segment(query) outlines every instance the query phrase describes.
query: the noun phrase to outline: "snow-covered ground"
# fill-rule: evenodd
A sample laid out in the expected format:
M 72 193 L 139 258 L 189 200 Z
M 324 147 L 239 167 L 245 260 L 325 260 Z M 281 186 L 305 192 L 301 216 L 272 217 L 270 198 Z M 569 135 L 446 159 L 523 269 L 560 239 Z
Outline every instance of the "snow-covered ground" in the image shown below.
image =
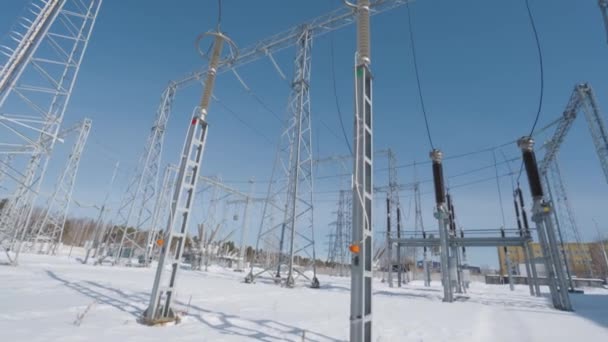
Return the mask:
M 348 339 L 349 315 L 349 282 L 347 278 L 321 276 L 322 290 L 300 287 L 293 289 L 282 288 L 264 280 L 252 285 L 241 282 L 243 274 L 215 267 L 206 272 L 184 271 L 180 273 L 178 308 L 184 315 L 182 322 L 176 325 L 151 327 L 139 324 L 138 319 L 147 305 L 154 269 L 82 265 L 74 258 L 21 254 L 19 267 L 0 266 L 0 341 L 63 341 L 104 341 L 301 341 L 304 333 L 306 341 L 344 341 Z M 536 298 L 529 296 L 527 287 L 518 285 L 513 293 L 507 287 L 474 283 L 466 297 L 450 304 L 440 302 L 441 290 L 438 284 L 426 289 L 419 283 L 409 284 L 402 289 L 390 288 L 378 281 L 374 286 L 374 341 L 608 341 L 608 289 L 586 289 L 586 294 L 572 296 L 576 312 L 562 312 L 552 309 L 546 297 Z M 88 309 L 79 325 L 74 321 Z

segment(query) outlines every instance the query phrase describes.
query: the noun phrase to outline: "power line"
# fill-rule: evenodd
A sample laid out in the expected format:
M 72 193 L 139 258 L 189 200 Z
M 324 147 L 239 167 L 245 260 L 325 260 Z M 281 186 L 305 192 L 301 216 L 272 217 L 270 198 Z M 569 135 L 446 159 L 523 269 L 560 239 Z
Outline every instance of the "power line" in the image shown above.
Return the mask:
M 331 68 L 333 91 L 337 113 L 337 114 L 345 142 L 351 155 L 353 154 L 352 150 L 351 145 L 347 136 L 344 124 L 338 97 L 337 92 L 335 69 L 334 44 L 333 32 L 330 36 L 330 56 L 331 62 L 330 64 Z
M 530 23 L 532 27 L 535 39 L 537 49 L 538 53 L 539 64 L 540 74 L 540 92 L 537 113 L 530 133 L 530 137 L 534 132 L 534 130 L 537 124 L 542 110 L 544 91 L 544 72 L 542 52 L 540 41 L 534 18 L 531 9 L 529 5 L 529 0 L 525 0 L 527 10 Z
M 542 109 L 544 92 L 544 72 L 542 52 L 540 41 L 534 18 L 534 17 L 529 4 L 529 0 L 525 0 L 525 2 L 529 20 L 533 31 L 538 54 L 540 77 L 540 91 L 537 111 L 536 116 L 534 121 L 529 135 L 532 136 L 539 120 Z M 523 170 L 523 162 L 522 160 L 517 178 L 517 182 L 518 184 Z
M 431 148 L 434 149 L 434 145 L 432 140 L 429 123 L 425 107 L 424 99 L 422 93 L 422 89 L 419 75 L 414 38 L 413 33 L 411 15 L 409 5 L 409 0 L 406 4 L 408 16 L 408 23 L 410 42 L 411 49 L 415 71 L 416 78 L 419 97 L 424 118 L 427 135 Z
M 270 138 L 269 138 L 263 133 L 257 129 L 252 126 L 241 118 L 238 114 L 224 103 L 218 98 L 214 95 L 211 97 L 230 114 L 242 124 L 258 135 L 263 138 L 263 140 L 271 145 L 275 145 Z

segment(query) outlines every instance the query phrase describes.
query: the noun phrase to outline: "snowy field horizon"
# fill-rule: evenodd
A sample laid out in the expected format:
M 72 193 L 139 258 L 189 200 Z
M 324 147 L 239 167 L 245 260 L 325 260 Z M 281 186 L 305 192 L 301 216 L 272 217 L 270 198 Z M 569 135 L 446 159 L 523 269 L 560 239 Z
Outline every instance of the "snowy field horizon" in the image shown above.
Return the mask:
M 349 322 L 350 278 L 320 275 L 321 289 L 310 289 L 303 280 L 293 289 L 275 285 L 271 279 L 260 278 L 256 284 L 244 284 L 243 273 L 212 265 L 207 272 L 185 270 L 181 273 L 175 308 L 182 316 L 179 324 L 149 327 L 138 322 L 148 303 L 155 267 L 145 268 L 82 265 L 81 249 L 75 250 L 72 257 L 23 254 L 18 267 L 0 266 L 0 300 L 3 304 L 0 313 L 0 330 L 4 341 L 286 341 L 348 341 Z M 563 312 L 552 308 L 547 289 L 543 287 L 543 297 L 531 297 L 527 286 L 517 285 L 512 293 L 507 285 L 488 285 L 473 281 L 466 295 L 461 296 L 453 303 L 443 303 L 440 282 L 434 281 L 428 288 L 420 281 L 413 281 L 400 288 L 390 288 L 378 278 L 373 283 L 374 341 L 605 341 L 608 336 L 608 289 L 585 288 L 585 294 L 571 294 L 575 312 Z

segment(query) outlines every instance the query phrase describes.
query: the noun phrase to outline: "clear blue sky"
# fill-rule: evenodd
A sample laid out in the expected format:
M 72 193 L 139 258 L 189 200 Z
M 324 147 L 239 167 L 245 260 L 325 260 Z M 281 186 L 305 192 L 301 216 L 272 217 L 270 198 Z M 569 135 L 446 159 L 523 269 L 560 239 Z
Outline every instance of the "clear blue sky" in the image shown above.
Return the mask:
M 216 26 L 217 1 L 105 0 L 65 118 L 66 126 L 87 116 L 93 119 L 93 131 L 81 168 L 74 197 L 85 203 L 99 203 L 107 187 L 114 160 L 119 159 L 123 166 L 111 199 L 115 208 L 139 157 L 153 120 L 165 85 L 204 64 L 194 49 L 195 36 Z M 534 40 L 527 16 L 524 0 L 510 1 L 486 0 L 418 0 L 411 5 L 420 72 L 434 143 L 449 156 L 513 140 L 529 131 L 536 111 L 538 95 L 538 64 Z M 594 88 L 601 106 L 608 107 L 607 57 L 608 47 L 596 0 L 531 0 L 545 59 L 545 100 L 539 127 L 559 117 L 576 82 L 589 82 Z M 372 66 L 375 79 L 375 150 L 391 147 L 397 154 L 399 164 L 428 160 L 428 146 L 416 86 L 407 28 L 406 7 L 376 16 L 372 21 Z M 275 142 L 281 129 L 277 120 L 247 94 L 231 74 L 220 75 L 215 94 L 256 131 L 239 122 L 215 102 L 208 117 L 211 126 L 203 168 L 205 175 L 220 174 L 226 180 L 243 181 L 252 176 L 261 181 L 269 179 L 275 148 L 262 135 Z M 595 238 L 592 217 L 607 227 L 606 186 L 586 124 L 581 116 L 570 133 L 559 157 L 580 228 L 585 239 Z M 252 1 L 224 0 L 222 28 L 241 48 L 341 5 L 339 0 L 294 1 L 276 0 Z M 326 35 L 314 41 L 311 89 L 315 151 L 320 156 L 348 153 L 341 135 L 333 96 L 329 51 L 330 37 Z M 460 225 L 466 228 L 497 228 L 502 225 L 495 182 L 491 181 L 453 189 Z M 334 33 L 338 95 L 350 140 L 352 116 L 352 74 L 355 33 L 353 26 Z M 276 112 L 284 116 L 289 90 L 266 58 L 238 70 L 251 88 Z M 196 104 L 201 88 L 195 87 L 178 94 L 167 133 L 163 162 L 176 162 L 192 109 Z M 317 237 L 324 242 L 337 200 L 338 179 L 324 179 L 315 183 L 319 190 L 316 215 Z M 490 153 L 445 162 L 447 176 L 493 164 Z M 4 0 L 0 12 L 0 36 L 7 32 L 29 0 Z M 510 178 L 500 179 L 508 226 L 514 226 Z M 496 251 L 470 250 L 470 262 L 477 264 L 495 264 Z M 452 186 L 494 176 L 493 167 L 448 181 Z M 432 215 L 433 197 L 423 196 L 425 226 L 436 227 Z M 291 75 L 293 48 L 276 55 L 284 71 Z M 44 188 L 49 192 L 62 161 L 53 163 Z M 319 176 L 342 173 L 338 165 L 320 167 Z M 402 168 L 400 182 L 413 180 L 413 168 Z M 375 185 L 387 183 L 387 172 L 376 172 Z M 514 144 L 503 149 L 508 158 L 520 154 Z M 428 164 L 418 169 L 420 179 L 431 178 Z M 378 156 L 375 168 L 385 168 L 386 159 Z M 405 212 L 412 194 L 403 193 Z M 377 215 L 377 230 L 384 230 L 383 220 Z M 405 228 L 412 229 L 413 209 Z M 256 193 L 262 194 L 266 186 L 257 184 Z M 375 210 L 383 210 L 384 202 L 379 199 Z M 431 184 L 425 183 L 424 193 L 431 191 Z M 247 184 L 235 183 L 235 187 L 246 189 Z M 509 172 L 504 163 L 498 173 Z M 85 215 L 94 215 L 89 211 L 75 211 Z

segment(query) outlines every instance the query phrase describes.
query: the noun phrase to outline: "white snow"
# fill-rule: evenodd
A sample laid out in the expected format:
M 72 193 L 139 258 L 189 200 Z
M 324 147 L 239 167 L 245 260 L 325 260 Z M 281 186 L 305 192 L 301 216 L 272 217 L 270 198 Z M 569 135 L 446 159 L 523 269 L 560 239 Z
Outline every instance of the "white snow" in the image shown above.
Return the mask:
M 312 289 L 301 286 L 294 289 L 283 288 L 263 279 L 252 285 L 241 282 L 243 274 L 213 266 L 208 272 L 184 270 L 179 274 L 178 310 L 184 313 L 182 323 L 175 325 L 150 327 L 138 323 L 138 319 L 147 305 L 154 269 L 83 265 L 74 258 L 21 254 L 19 267 L 0 266 L 0 341 L 104 341 L 301 341 L 304 333 L 306 341 L 348 341 L 349 315 L 349 279 L 321 276 L 322 289 Z M 441 302 L 441 290 L 436 281 L 430 289 L 417 282 L 404 287 L 390 289 L 379 281 L 374 284 L 374 341 L 608 341 L 608 289 L 586 289 L 585 295 L 571 295 L 576 312 L 562 312 L 552 309 L 546 296 L 541 298 L 530 297 L 527 286 L 517 286 L 514 292 L 508 291 L 508 285 L 502 286 L 474 283 L 465 298 L 450 304 Z

